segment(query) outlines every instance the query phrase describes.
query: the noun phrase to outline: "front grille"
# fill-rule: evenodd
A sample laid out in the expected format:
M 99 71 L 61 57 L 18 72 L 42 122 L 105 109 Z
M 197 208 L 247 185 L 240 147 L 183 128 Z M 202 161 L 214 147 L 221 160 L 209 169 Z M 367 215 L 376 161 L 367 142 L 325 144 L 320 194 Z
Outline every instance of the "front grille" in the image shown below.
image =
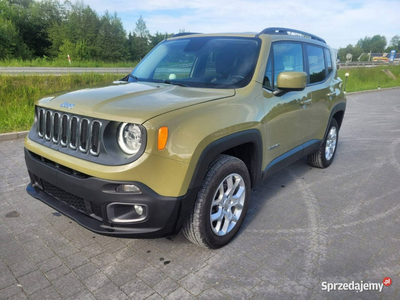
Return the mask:
M 91 209 L 93 213 L 94 214 L 100 217 L 101 219 L 102 217 L 102 210 L 100 205 L 95 203 L 91 202 Z
M 95 215 L 97 219 L 103 219 L 103 217 L 101 205 L 88 201 L 86 201 L 82 198 L 68 192 L 40 178 L 35 175 L 32 176 L 35 182 L 42 186 L 44 192 L 50 195 L 56 199 L 81 212 L 87 215 Z M 90 205 L 90 211 L 87 210 L 85 202 L 88 202 Z
M 82 212 L 87 213 L 87 212 L 84 199 L 74 195 L 55 186 L 48 182 L 44 180 L 42 180 L 43 187 L 45 192 L 49 194 L 55 198 L 76 209 Z
M 37 130 L 39 139 L 45 139 L 46 141 L 50 141 L 54 144 L 61 144 L 62 147 L 69 148 L 73 150 L 78 150 L 83 153 L 87 153 L 89 151 L 91 155 L 98 156 L 100 152 L 100 143 L 102 124 L 99 120 L 90 120 L 87 118 L 81 118 L 78 116 L 68 114 L 42 108 L 38 108 L 37 119 Z

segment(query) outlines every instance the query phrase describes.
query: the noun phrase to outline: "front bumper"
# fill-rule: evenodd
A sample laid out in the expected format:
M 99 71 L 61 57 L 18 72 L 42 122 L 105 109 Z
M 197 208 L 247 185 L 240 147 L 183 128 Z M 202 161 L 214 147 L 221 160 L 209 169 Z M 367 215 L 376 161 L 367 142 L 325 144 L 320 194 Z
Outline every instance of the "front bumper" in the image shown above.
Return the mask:
M 27 192 L 35 198 L 43 202 L 72 219 L 84 227 L 94 232 L 105 235 L 129 238 L 157 238 L 177 235 L 189 212 L 192 208 L 198 191 L 191 188 L 183 197 L 165 197 L 159 195 L 145 185 L 137 182 L 110 181 L 88 176 L 52 162 L 25 149 L 25 158 L 31 181 L 27 188 Z M 124 207 L 128 210 L 133 208 L 133 204 L 145 205 L 147 213 L 145 218 L 135 222 L 121 223 L 109 221 L 107 207 L 111 203 L 119 203 L 120 207 Z M 120 193 L 116 192 L 115 188 L 122 184 L 134 184 L 140 188 L 142 194 Z

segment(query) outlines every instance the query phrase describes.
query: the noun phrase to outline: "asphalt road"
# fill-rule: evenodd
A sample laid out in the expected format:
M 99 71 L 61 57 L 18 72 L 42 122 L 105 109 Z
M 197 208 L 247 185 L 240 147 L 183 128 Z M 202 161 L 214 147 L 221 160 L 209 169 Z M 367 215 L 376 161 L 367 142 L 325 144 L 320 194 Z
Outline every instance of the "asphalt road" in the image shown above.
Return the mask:
M 133 69 L 133 68 L 81 68 L 75 67 L 67 68 L 45 67 L 0 67 L 0 74 L 9 75 L 32 75 L 43 74 L 41 75 L 50 74 L 56 75 L 69 74 L 94 73 L 99 73 L 103 74 L 105 73 L 126 74 L 130 73 Z
M 400 89 L 348 95 L 348 106 L 340 134 L 337 155 L 332 165 L 326 170 L 311 168 L 304 158 L 256 187 L 252 194 L 249 211 L 242 229 L 235 240 L 224 248 L 214 251 L 196 247 L 179 235 L 176 240 L 128 240 L 105 237 L 90 232 L 26 194 L 25 189 L 28 179 L 24 163 L 22 140 L 0 142 L 0 298 L 37 299 L 162 299 L 226 299 L 400 299 L 400 184 Z M 384 286 L 382 292 L 372 291 L 322 291 L 322 283 L 342 283 L 361 282 L 382 283 L 385 276 L 392 279 L 392 286 Z

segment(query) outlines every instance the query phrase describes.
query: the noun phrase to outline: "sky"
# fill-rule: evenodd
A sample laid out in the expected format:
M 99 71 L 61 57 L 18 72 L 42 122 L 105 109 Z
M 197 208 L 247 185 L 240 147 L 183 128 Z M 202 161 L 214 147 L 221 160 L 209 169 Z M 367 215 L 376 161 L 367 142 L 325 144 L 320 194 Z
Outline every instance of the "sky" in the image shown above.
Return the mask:
M 268 27 L 284 27 L 297 29 L 317 35 L 326 40 L 329 45 L 334 48 L 344 47 L 350 44 L 356 44 L 359 39 L 378 34 L 386 36 L 388 44 L 394 35 L 400 35 L 400 0 L 343 0 L 319 0 L 315 1 L 297 0 L 232 0 L 228 1 L 222 0 L 129 0 L 112 1 L 108 0 L 83 0 L 101 15 L 107 10 L 112 13 L 116 11 L 122 21 L 127 32 L 134 30 L 136 22 L 141 14 L 151 33 L 160 32 L 177 33 L 183 29 L 188 32 L 214 33 L 233 32 L 258 32 Z

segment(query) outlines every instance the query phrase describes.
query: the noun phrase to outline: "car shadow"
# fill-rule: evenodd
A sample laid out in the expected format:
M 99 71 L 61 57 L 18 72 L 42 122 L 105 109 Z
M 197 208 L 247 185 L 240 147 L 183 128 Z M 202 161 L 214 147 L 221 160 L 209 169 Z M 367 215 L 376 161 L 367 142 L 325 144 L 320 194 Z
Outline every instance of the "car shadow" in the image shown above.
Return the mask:
M 278 194 L 283 193 L 294 185 L 296 185 L 295 180 L 291 174 L 295 175 L 297 177 L 302 178 L 314 168 L 309 165 L 307 157 L 303 157 L 303 158 L 265 179 L 254 187 L 252 190 L 249 206 L 246 217 L 241 228 L 235 238 L 241 235 L 249 226 L 258 215 L 263 212 L 263 207 L 266 206 L 271 199 Z

